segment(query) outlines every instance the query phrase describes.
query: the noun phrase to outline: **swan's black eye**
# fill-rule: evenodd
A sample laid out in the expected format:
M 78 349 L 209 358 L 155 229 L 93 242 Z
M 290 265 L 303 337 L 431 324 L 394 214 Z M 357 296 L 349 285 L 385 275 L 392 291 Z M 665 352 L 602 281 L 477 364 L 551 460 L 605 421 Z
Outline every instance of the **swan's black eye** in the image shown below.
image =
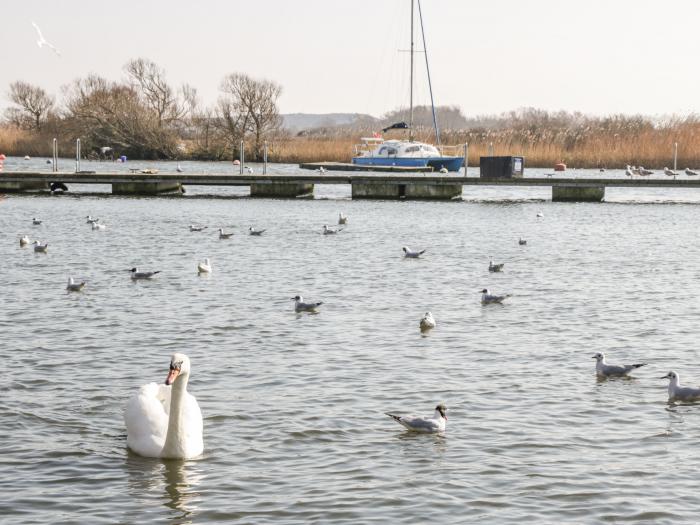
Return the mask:
M 182 361 L 179 362 L 170 364 L 170 370 L 176 370 L 180 371 L 181 369 Z

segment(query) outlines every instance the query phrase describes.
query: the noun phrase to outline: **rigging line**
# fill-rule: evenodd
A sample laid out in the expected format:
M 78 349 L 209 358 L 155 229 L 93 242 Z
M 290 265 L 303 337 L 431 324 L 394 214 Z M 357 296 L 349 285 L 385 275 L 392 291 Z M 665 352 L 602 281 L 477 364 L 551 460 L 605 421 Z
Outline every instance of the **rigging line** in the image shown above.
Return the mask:
M 430 94 L 432 113 L 436 139 L 436 145 L 440 146 L 439 130 L 437 122 L 436 112 L 434 103 L 432 86 L 430 74 L 427 49 L 422 15 L 421 2 L 418 0 L 418 8 L 423 44 L 423 48 L 425 56 L 426 68 L 428 78 L 428 82 Z

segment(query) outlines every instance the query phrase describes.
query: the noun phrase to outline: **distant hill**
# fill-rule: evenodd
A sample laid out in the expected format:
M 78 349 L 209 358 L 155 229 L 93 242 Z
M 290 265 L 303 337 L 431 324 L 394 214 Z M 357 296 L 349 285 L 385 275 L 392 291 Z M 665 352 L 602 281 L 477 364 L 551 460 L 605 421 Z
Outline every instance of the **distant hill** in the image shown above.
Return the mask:
M 283 128 L 291 132 L 295 132 L 320 128 L 330 128 L 344 126 L 350 126 L 359 122 L 365 122 L 379 120 L 369 115 L 356 113 L 337 113 L 319 114 L 293 113 L 291 114 L 282 114 L 283 124 Z

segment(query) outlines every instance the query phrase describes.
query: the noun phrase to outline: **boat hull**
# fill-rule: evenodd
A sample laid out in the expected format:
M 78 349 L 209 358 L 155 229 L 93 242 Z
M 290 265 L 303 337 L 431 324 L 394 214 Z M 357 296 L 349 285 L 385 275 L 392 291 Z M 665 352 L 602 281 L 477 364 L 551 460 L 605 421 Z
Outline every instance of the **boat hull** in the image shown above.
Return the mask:
M 464 164 L 464 157 L 427 157 L 423 158 L 413 157 L 378 157 L 352 157 L 352 164 L 375 166 L 391 166 L 414 167 L 423 167 L 430 166 L 437 172 L 443 167 L 452 172 L 458 171 Z

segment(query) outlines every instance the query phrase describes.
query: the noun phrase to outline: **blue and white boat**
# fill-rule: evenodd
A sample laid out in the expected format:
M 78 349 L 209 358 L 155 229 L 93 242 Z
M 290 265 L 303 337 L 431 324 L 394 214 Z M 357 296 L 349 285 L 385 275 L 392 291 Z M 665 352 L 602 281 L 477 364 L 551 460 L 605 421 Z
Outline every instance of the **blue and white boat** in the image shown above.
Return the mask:
M 449 172 L 458 171 L 464 164 L 464 157 L 452 154 L 460 146 L 441 146 L 433 97 L 422 20 L 422 15 L 419 0 L 418 5 L 429 86 L 430 90 L 432 112 L 437 146 L 426 143 L 415 141 L 413 135 L 413 88 L 414 66 L 414 6 L 415 0 L 411 0 L 410 63 L 410 116 L 409 123 L 402 122 L 391 125 L 383 130 L 385 132 L 391 129 L 407 129 L 409 134 L 408 140 L 385 140 L 379 135 L 369 138 L 361 138 L 361 144 L 356 144 L 352 164 L 371 166 L 396 166 L 421 168 L 432 167 L 434 171 Z

